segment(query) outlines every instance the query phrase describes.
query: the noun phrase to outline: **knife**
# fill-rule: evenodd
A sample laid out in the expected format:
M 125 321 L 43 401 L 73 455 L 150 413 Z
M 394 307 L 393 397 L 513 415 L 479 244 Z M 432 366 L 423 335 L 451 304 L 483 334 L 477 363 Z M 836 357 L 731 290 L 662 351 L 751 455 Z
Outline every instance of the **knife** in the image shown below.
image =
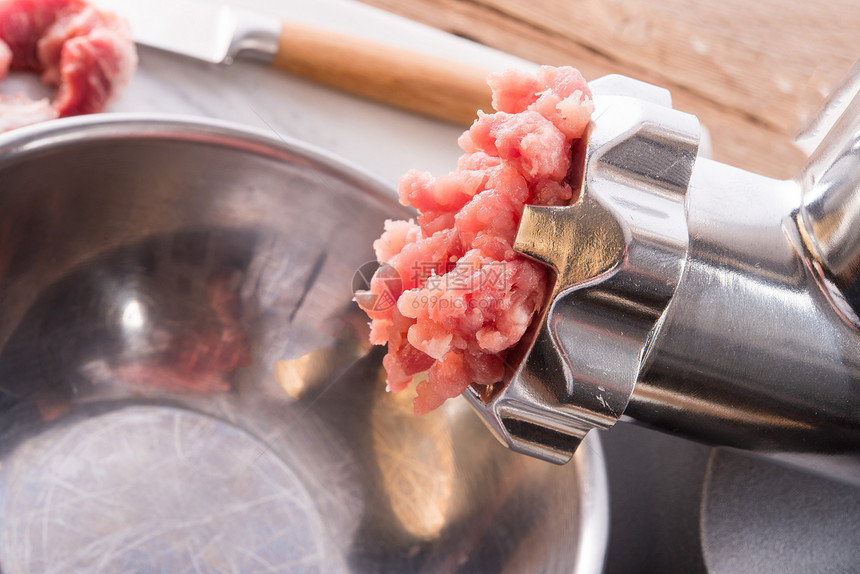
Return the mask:
M 98 6 L 114 12 L 129 21 L 135 42 L 213 63 L 232 63 L 235 58 L 257 59 L 283 71 L 363 97 L 457 124 L 468 125 L 475 119 L 477 110 L 492 111 L 490 90 L 486 82 L 487 70 L 420 53 L 335 32 L 277 19 L 258 13 L 226 6 L 179 0 L 97 0 Z

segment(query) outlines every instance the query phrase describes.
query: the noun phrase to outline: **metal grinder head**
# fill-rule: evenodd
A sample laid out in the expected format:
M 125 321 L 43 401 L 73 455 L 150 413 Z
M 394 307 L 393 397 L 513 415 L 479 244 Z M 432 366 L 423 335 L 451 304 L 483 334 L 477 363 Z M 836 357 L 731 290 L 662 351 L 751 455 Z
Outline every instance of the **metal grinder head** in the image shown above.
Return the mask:
M 860 98 L 854 98 L 860 73 L 855 73 L 819 117 L 818 145 L 804 170 L 794 180 L 774 180 L 712 161 L 699 154 L 700 125 L 694 116 L 672 109 L 669 91 L 621 76 L 610 76 L 591 83 L 596 108 L 586 143 L 574 151 L 581 188 L 577 201 L 566 207 L 526 207 L 515 244 L 517 250 L 549 266 L 556 279 L 547 303 L 520 346 L 512 352 L 509 379 L 493 388 L 471 387 L 465 395 L 499 438 L 512 449 L 557 463 L 567 462 L 589 429 L 607 429 L 623 417 L 714 444 L 728 445 L 797 460 L 822 452 L 857 461 L 860 450 L 860 291 L 857 280 L 860 258 Z

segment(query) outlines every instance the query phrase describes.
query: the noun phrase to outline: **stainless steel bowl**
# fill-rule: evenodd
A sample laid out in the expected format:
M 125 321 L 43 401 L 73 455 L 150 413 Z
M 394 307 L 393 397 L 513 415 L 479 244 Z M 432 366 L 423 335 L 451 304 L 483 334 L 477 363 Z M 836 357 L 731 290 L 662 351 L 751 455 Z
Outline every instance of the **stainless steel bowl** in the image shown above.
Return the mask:
M 542 572 L 595 573 L 601 570 L 607 535 L 607 490 L 599 441 L 593 436 L 568 467 L 557 467 L 509 452 L 497 443 L 461 399 L 423 418 L 412 417 L 409 397 L 384 393 L 381 352 L 366 343 L 366 319 L 351 299 L 353 273 L 373 257 L 370 246 L 386 218 L 408 215 L 378 182 L 320 152 L 264 134 L 220 123 L 166 117 L 110 115 L 57 121 L 0 136 L 0 567 L 5 574 L 39 572 Z

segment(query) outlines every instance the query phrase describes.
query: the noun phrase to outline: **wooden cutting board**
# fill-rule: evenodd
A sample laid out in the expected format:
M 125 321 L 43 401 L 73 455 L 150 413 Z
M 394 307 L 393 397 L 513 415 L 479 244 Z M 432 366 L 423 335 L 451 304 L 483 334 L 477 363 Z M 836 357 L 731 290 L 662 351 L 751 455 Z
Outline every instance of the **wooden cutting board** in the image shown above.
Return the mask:
M 542 64 L 574 65 L 590 79 L 617 72 L 670 88 L 677 108 L 697 115 L 711 132 L 716 160 L 774 177 L 791 177 L 803 163 L 804 157 L 792 144 L 793 136 L 860 55 L 855 37 L 860 28 L 860 8 L 855 0 L 834 0 L 825 4 L 798 0 L 721 0 L 666 0 L 658 2 L 632 0 L 362 0 L 367 3 Z

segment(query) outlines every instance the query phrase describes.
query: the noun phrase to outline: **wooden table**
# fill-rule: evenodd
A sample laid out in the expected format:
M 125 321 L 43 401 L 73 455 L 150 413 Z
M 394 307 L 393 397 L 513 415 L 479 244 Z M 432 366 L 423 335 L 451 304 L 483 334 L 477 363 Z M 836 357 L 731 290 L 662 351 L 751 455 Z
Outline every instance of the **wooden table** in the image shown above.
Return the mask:
M 792 145 L 793 136 L 860 56 L 856 36 L 860 29 L 860 3 L 856 0 L 833 0 L 829 2 L 761 0 L 570 0 L 362 0 L 367 3 L 542 64 L 576 66 L 590 79 L 617 72 L 671 89 L 675 107 L 697 115 L 711 133 L 716 160 L 774 177 L 791 177 L 802 166 L 805 156 Z

